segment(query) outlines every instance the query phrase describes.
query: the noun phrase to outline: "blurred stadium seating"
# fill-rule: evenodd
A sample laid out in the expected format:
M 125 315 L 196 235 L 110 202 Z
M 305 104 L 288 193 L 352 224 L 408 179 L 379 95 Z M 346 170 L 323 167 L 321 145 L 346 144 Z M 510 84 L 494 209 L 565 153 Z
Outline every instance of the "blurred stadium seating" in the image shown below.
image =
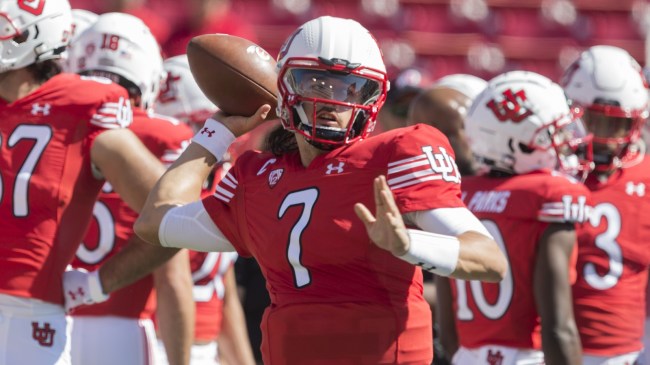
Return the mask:
M 596 44 L 610 44 L 626 49 L 641 63 L 645 65 L 645 34 L 650 22 L 650 1 L 646 0 L 230 0 L 231 11 L 254 26 L 260 44 L 275 56 L 286 37 L 299 25 L 311 18 L 326 14 L 356 19 L 373 32 L 382 46 L 390 72 L 394 74 L 401 69 L 415 66 L 427 69 L 434 78 L 453 73 L 467 73 L 486 78 L 508 70 L 523 69 L 535 71 L 557 80 L 562 71 L 583 49 Z M 169 0 L 147 0 L 147 5 L 169 21 L 170 27 L 175 24 L 174 14 L 182 13 L 182 3 Z M 83 8 L 85 3 L 92 7 L 98 0 L 71 0 L 73 6 Z M 201 0 L 222 2 L 228 0 Z
M 640 63 L 645 64 L 645 26 L 650 20 L 650 3 L 643 0 L 375 0 L 238 0 L 232 2 L 233 11 L 246 17 L 256 28 L 261 45 L 272 54 L 277 54 L 283 40 L 297 26 L 309 18 L 326 14 L 354 18 L 370 29 L 381 44 L 392 72 L 416 64 L 429 70 L 435 78 L 451 73 L 468 73 L 487 78 L 501 72 L 513 69 L 525 69 L 535 71 L 557 80 L 562 70 L 582 49 L 597 44 L 610 44 L 627 49 Z M 395 55 L 397 49 L 407 52 L 405 56 Z M 412 49 L 414 56 L 409 55 L 408 47 Z

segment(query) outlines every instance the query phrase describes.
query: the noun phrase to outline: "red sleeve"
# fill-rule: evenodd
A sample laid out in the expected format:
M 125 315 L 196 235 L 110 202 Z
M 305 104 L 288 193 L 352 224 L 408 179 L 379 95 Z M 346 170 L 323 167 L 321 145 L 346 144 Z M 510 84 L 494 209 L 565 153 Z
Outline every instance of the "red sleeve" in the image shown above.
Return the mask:
M 60 103 L 67 105 L 73 105 L 73 109 L 76 119 L 84 121 L 87 125 L 86 148 L 89 149 L 97 136 L 106 130 L 126 128 L 132 123 L 133 115 L 127 90 L 105 78 L 64 74 L 57 82 L 67 83 L 67 87 L 58 90 L 64 94 L 58 99 Z
M 133 117 L 130 101 L 126 90 L 120 86 L 111 82 L 105 78 L 87 77 L 83 76 L 81 80 L 85 80 L 88 89 L 93 88 L 103 90 L 101 97 L 97 106 L 90 117 L 90 124 L 100 129 L 113 129 L 126 128 L 132 123 Z
M 545 185 L 544 193 L 541 197 L 541 202 L 540 207 L 537 213 L 537 219 L 544 222 L 561 223 L 583 223 L 587 221 L 589 217 L 590 208 L 590 194 L 588 189 L 582 184 L 568 177 L 554 173 L 556 175 Z
M 387 169 L 387 182 L 394 194 L 397 203 L 402 213 L 440 208 L 463 207 L 464 205 L 460 197 L 460 176 L 454 158 L 454 153 L 447 139 L 441 132 L 434 128 L 423 124 L 419 124 L 412 128 L 406 128 L 405 132 L 395 137 L 393 143 L 394 149 L 389 158 Z
M 207 196 L 202 200 L 204 207 L 213 221 L 241 256 L 250 257 L 251 255 L 240 233 L 239 220 L 245 217 L 239 217 L 241 210 L 237 208 L 243 203 L 243 193 L 239 186 L 237 165 L 235 164 L 223 177 L 216 187 L 214 194 Z

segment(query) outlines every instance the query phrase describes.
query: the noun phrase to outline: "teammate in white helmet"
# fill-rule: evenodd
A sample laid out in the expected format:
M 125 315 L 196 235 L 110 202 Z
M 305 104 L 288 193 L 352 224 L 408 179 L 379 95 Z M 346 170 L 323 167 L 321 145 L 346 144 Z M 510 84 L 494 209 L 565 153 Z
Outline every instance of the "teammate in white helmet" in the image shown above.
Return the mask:
M 650 253 L 647 244 L 650 233 L 650 215 L 644 213 L 644 207 L 650 203 L 650 195 L 646 191 L 650 183 L 650 161 L 645 156 L 645 145 L 641 137 L 641 130 L 648 118 L 648 86 L 639 64 L 623 49 L 610 46 L 595 46 L 586 50 L 564 73 L 562 82 L 568 98 L 585 109 L 584 122 L 594 137 L 594 155 L 595 169 L 584 182 L 592 192 L 594 210 L 587 224 L 579 231 L 578 278 L 573 288 L 575 314 L 584 352 L 583 364 L 588 365 L 604 364 L 613 365 L 633 364 L 640 360 L 639 353 L 642 349 L 646 297 L 644 288 L 647 282 Z
M 510 269 L 504 280 L 498 284 L 471 282 L 441 278 L 437 280 L 442 343 L 453 357 L 452 363 L 460 365 L 485 364 L 506 364 L 521 365 L 537 363 L 574 365 L 581 362 L 580 342 L 572 312 L 571 283 L 576 236 L 576 224 L 582 224 L 588 217 L 588 189 L 571 175 L 583 178 L 591 169 L 591 141 L 579 117 L 582 111 L 570 107 L 562 88 L 547 78 L 533 72 L 513 71 L 494 77 L 477 97 L 466 119 L 465 128 L 469 143 L 480 165 L 481 176 L 464 177 L 462 188 L 465 205 L 479 217 L 507 255 L 510 263 Z
M 67 0 L 25 1 L 1 0 L 0 7 L 0 141 L 2 156 L 0 163 L 0 311 L 0 362 L 9 365 L 38 364 L 70 364 L 70 328 L 64 312 L 64 292 L 61 276 L 77 250 L 92 216 L 93 206 L 102 185 L 108 180 L 133 210 L 139 211 L 149 190 L 165 169 L 127 127 L 133 122 L 129 96 L 124 89 L 106 79 L 92 79 L 77 75 L 60 73 L 60 58 L 71 36 L 71 10 Z M 102 296 L 98 275 L 93 275 L 81 296 Z M 161 250 L 155 250 L 141 266 L 144 271 L 156 264 Z M 110 283 L 113 273 L 105 273 L 104 279 Z
M 150 275 L 139 278 L 148 272 L 131 271 L 126 267 L 116 265 L 129 257 L 136 269 L 137 263 L 149 259 L 148 254 L 151 246 L 139 240 L 133 233 L 133 224 L 138 214 L 128 208 L 112 185 L 105 185 L 93 211 L 95 219 L 72 263 L 73 270 L 63 275 L 67 309 L 72 311 L 73 324 L 72 339 L 72 364 L 121 364 L 146 365 L 150 363 L 157 344 L 152 317 L 155 313 L 159 325 L 161 338 L 167 345 L 169 364 L 188 364 L 194 321 L 194 304 L 192 300 L 192 283 L 187 250 L 181 251 Z M 91 77 L 103 76 L 109 78 L 126 89 L 133 107 L 133 121 L 130 128 L 153 154 L 166 165 L 171 164 L 187 145 L 193 133 L 187 125 L 173 118 L 158 116 L 151 113 L 155 96 L 164 77 L 162 61 L 156 41 L 144 23 L 134 16 L 120 13 L 108 13 L 103 15 L 73 41 L 70 50 L 70 65 L 74 72 Z M 138 281 L 119 290 L 105 290 L 111 296 L 82 301 L 76 293 L 84 289 L 90 274 L 117 271 L 126 278 L 138 274 Z M 76 308 L 82 304 L 93 304 L 99 304 Z M 176 251 L 169 251 L 170 257 Z

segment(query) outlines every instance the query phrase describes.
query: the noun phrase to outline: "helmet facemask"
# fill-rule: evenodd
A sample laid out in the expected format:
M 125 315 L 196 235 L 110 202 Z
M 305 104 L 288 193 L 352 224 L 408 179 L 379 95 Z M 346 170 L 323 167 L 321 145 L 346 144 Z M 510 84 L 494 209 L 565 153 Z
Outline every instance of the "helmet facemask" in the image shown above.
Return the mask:
M 581 113 L 579 109 L 573 108 L 570 113 L 540 128 L 534 133 L 533 138 L 528 144 L 521 143 L 517 146 L 511 146 L 512 150 L 516 149 L 520 151 L 514 154 L 514 165 L 513 170 L 518 173 L 523 173 L 518 166 L 526 166 L 525 169 L 529 170 L 531 166 L 555 165 L 554 169 L 582 181 L 592 169 L 592 136 L 588 133 L 579 117 Z M 555 161 L 549 160 L 545 159 L 554 159 Z
M 601 101 L 593 104 L 586 109 L 583 118 L 588 129 L 593 134 L 594 150 L 594 159 L 597 171 L 606 171 L 632 163 L 642 157 L 644 150 L 643 142 L 640 138 L 642 128 L 648 118 L 648 109 L 632 111 L 623 109 L 613 103 L 606 103 Z
M 387 82 L 385 73 L 337 59 L 330 60 L 305 58 L 288 59 L 281 70 L 278 80 L 278 85 L 281 98 L 279 107 L 281 120 L 284 128 L 304 136 L 307 141 L 318 148 L 328 150 L 366 138 L 374 128 L 378 111 L 384 102 L 387 89 Z

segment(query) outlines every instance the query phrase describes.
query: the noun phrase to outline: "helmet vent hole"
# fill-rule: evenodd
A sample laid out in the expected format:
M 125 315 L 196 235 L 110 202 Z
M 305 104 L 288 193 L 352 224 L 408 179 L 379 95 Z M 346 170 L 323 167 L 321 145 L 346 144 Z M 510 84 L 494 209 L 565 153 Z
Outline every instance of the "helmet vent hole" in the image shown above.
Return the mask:
M 12 39 L 13 42 L 17 44 L 21 44 L 27 41 L 29 37 L 29 31 L 24 31 L 24 32 L 17 36 Z
M 534 149 L 520 142 L 518 145 L 520 150 L 524 153 L 526 154 L 530 154 L 534 152 Z

